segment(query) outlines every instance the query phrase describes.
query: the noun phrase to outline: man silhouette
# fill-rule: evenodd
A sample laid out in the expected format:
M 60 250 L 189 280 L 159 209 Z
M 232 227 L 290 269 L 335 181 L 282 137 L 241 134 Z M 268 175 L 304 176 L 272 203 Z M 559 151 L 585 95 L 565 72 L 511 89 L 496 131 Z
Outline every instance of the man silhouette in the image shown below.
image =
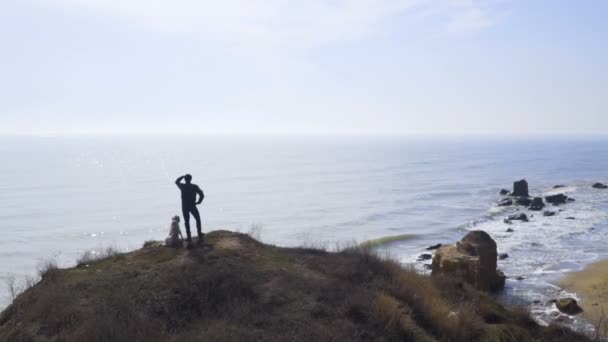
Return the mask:
M 196 221 L 198 237 L 198 242 L 202 244 L 203 236 L 201 229 L 201 221 L 199 212 L 196 206 L 202 202 L 204 198 L 204 192 L 195 184 L 191 184 L 192 176 L 188 174 L 179 177 L 175 182 L 181 192 L 182 206 L 182 210 L 187 236 L 188 245 L 192 243 L 189 218 L 191 213 Z M 196 202 L 196 195 L 199 194 L 199 200 Z M 186 183 L 181 183 L 182 179 L 184 179 Z

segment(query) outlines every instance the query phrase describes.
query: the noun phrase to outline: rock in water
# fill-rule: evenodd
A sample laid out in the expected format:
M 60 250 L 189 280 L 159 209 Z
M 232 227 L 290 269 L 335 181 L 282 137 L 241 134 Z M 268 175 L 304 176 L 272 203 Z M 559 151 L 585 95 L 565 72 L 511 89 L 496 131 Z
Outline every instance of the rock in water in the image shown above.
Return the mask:
M 435 250 L 441 247 L 442 245 L 443 244 L 439 243 L 438 244 L 427 247 L 426 250 Z
M 543 216 L 547 217 L 554 216 L 556 213 L 552 211 L 545 211 L 543 214 Z
M 485 231 L 470 231 L 462 240 L 457 242 L 456 246 L 452 245 L 443 246 L 437 250 L 432 262 L 432 275 L 442 274 L 461 277 L 467 282 L 479 289 L 485 291 L 496 291 L 501 290 L 504 286 L 506 276 L 501 272 L 497 270 L 497 251 L 495 242 Z
M 566 203 L 568 198 L 566 195 L 562 194 L 555 194 L 557 195 L 553 195 L 545 197 L 545 198 L 548 203 L 557 204 L 564 204 Z
M 502 253 L 498 255 L 498 259 L 501 260 L 507 259 L 510 256 L 506 253 Z
M 556 185 L 552 188 L 555 189 L 567 187 L 564 185 Z
M 539 211 L 543 209 L 545 205 L 542 198 L 539 197 L 535 197 L 530 205 L 529 209 L 535 211 Z
M 596 189 L 607 189 L 608 187 L 608 185 L 603 184 L 598 182 L 599 183 L 595 183 L 592 187 Z
M 502 199 L 498 204 L 498 206 L 509 206 L 513 205 L 513 200 L 509 198 L 504 198 L 506 199 Z
M 430 254 L 422 254 L 418 256 L 417 261 L 423 261 L 432 259 L 433 256 Z
M 532 203 L 532 200 L 526 197 L 520 197 L 519 199 L 518 197 L 515 203 L 518 205 L 529 207 Z
M 512 221 L 515 220 L 519 220 L 524 222 L 528 222 L 529 221 L 527 215 L 524 213 L 520 213 L 522 214 L 518 214 L 512 215 L 507 217 L 506 220 Z
M 580 313 L 583 312 L 582 308 L 580 308 L 580 307 L 575 299 L 571 298 L 563 298 L 558 300 L 555 304 L 558 309 L 559 310 L 564 313 L 571 315 L 575 315 Z
M 528 185 L 527 181 L 522 179 L 522 180 L 514 182 L 514 189 L 512 193 L 511 194 L 512 196 L 523 197 L 529 197 Z
M 510 191 L 509 191 L 505 189 L 501 189 L 499 193 L 501 194 L 499 195 L 510 195 Z

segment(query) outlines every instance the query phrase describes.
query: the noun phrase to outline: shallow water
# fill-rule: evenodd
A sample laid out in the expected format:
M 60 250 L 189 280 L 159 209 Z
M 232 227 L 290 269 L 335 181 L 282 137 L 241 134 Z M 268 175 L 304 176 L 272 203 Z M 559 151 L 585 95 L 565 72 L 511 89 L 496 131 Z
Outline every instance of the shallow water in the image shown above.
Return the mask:
M 180 175 L 191 172 L 207 196 L 201 209 L 205 230 L 227 229 L 245 231 L 253 224 L 262 225 L 261 237 L 266 242 L 289 246 L 310 243 L 332 245 L 338 242 L 357 242 L 405 234 L 415 234 L 417 238 L 393 241 L 382 248 L 405 262 L 413 262 L 426 246 L 440 242 L 453 243 L 471 229 L 485 229 L 497 241 L 499 250 L 511 256 L 498 264 L 511 277 L 525 277 L 522 281 L 508 279 L 506 293 L 528 303 L 553 297 L 556 290 L 549 284 L 567 270 L 576 269 L 607 254 L 602 244 L 608 232 L 608 192 L 589 188 L 594 181 L 608 182 L 608 141 L 600 138 L 556 138 L 534 139 L 498 138 L 234 138 L 173 138 L 165 137 L 127 138 L 62 137 L 58 138 L 0 138 L 0 226 L 5 235 L 0 241 L 0 276 L 4 278 L 14 275 L 19 279 L 35 274 L 37 265 L 51 257 L 64 266 L 72 265 L 86 251 L 112 246 L 127 250 L 139 248 L 145 240 L 165 238 L 172 216 L 180 212 L 179 193 L 172 181 Z M 529 223 L 513 223 L 514 233 L 507 233 L 503 218 L 509 213 L 493 208 L 501 188 L 510 188 L 513 181 L 526 177 L 534 194 L 546 193 L 554 184 L 566 184 L 568 193 L 578 201 L 556 208 L 565 210 L 552 218 L 536 215 Z M 551 311 L 541 305 L 534 311 Z M 8 303 L 5 295 L 0 306 Z

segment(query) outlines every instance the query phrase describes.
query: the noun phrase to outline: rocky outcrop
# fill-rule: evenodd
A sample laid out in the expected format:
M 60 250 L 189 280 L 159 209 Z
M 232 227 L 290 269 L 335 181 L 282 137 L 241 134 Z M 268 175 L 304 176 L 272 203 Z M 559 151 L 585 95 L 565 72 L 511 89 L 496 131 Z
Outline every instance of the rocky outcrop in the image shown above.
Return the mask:
M 566 195 L 562 194 L 555 194 L 557 195 L 546 196 L 545 199 L 548 203 L 555 204 L 564 204 L 567 202 L 568 198 Z
M 596 189 L 608 189 L 608 185 L 602 184 L 604 183 L 597 183 L 593 184 L 593 186 L 592 187 Z
M 529 207 L 529 210 L 535 211 L 539 211 L 543 209 L 545 205 L 542 198 L 540 197 L 535 197 Z
M 505 275 L 501 272 L 497 270 L 497 250 L 495 241 L 484 231 L 471 231 L 460 241 L 455 246 L 451 245 L 443 246 L 437 250 L 433 258 L 432 267 L 432 274 L 437 275 L 441 274 L 455 276 L 459 277 L 481 290 L 486 291 L 498 291 L 504 287 L 505 279 Z
M 555 304 L 558 310 L 559 310 L 564 313 L 571 315 L 575 315 L 580 313 L 584 311 L 583 310 L 578 304 L 576 300 L 572 298 L 563 298 L 556 301 Z
M 514 182 L 513 188 L 514 188 L 513 192 L 511 194 L 512 196 L 523 197 L 529 197 L 528 185 L 527 181 L 522 179 L 522 180 Z

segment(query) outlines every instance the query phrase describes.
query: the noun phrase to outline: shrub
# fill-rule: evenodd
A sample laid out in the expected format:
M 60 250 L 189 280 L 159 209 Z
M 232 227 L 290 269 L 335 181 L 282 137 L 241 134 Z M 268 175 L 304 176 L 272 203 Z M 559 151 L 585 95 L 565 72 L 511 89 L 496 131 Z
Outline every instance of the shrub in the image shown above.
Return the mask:
M 157 244 L 157 241 L 153 240 L 149 240 L 145 241 L 142 247 L 145 248 L 151 247 Z
M 38 273 L 41 279 L 46 279 L 55 280 L 58 276 L 60 273 L 60 271 L 55 260 L 51 259 L 49 259 L 44 261 L 39 265 L 38 269 Z

